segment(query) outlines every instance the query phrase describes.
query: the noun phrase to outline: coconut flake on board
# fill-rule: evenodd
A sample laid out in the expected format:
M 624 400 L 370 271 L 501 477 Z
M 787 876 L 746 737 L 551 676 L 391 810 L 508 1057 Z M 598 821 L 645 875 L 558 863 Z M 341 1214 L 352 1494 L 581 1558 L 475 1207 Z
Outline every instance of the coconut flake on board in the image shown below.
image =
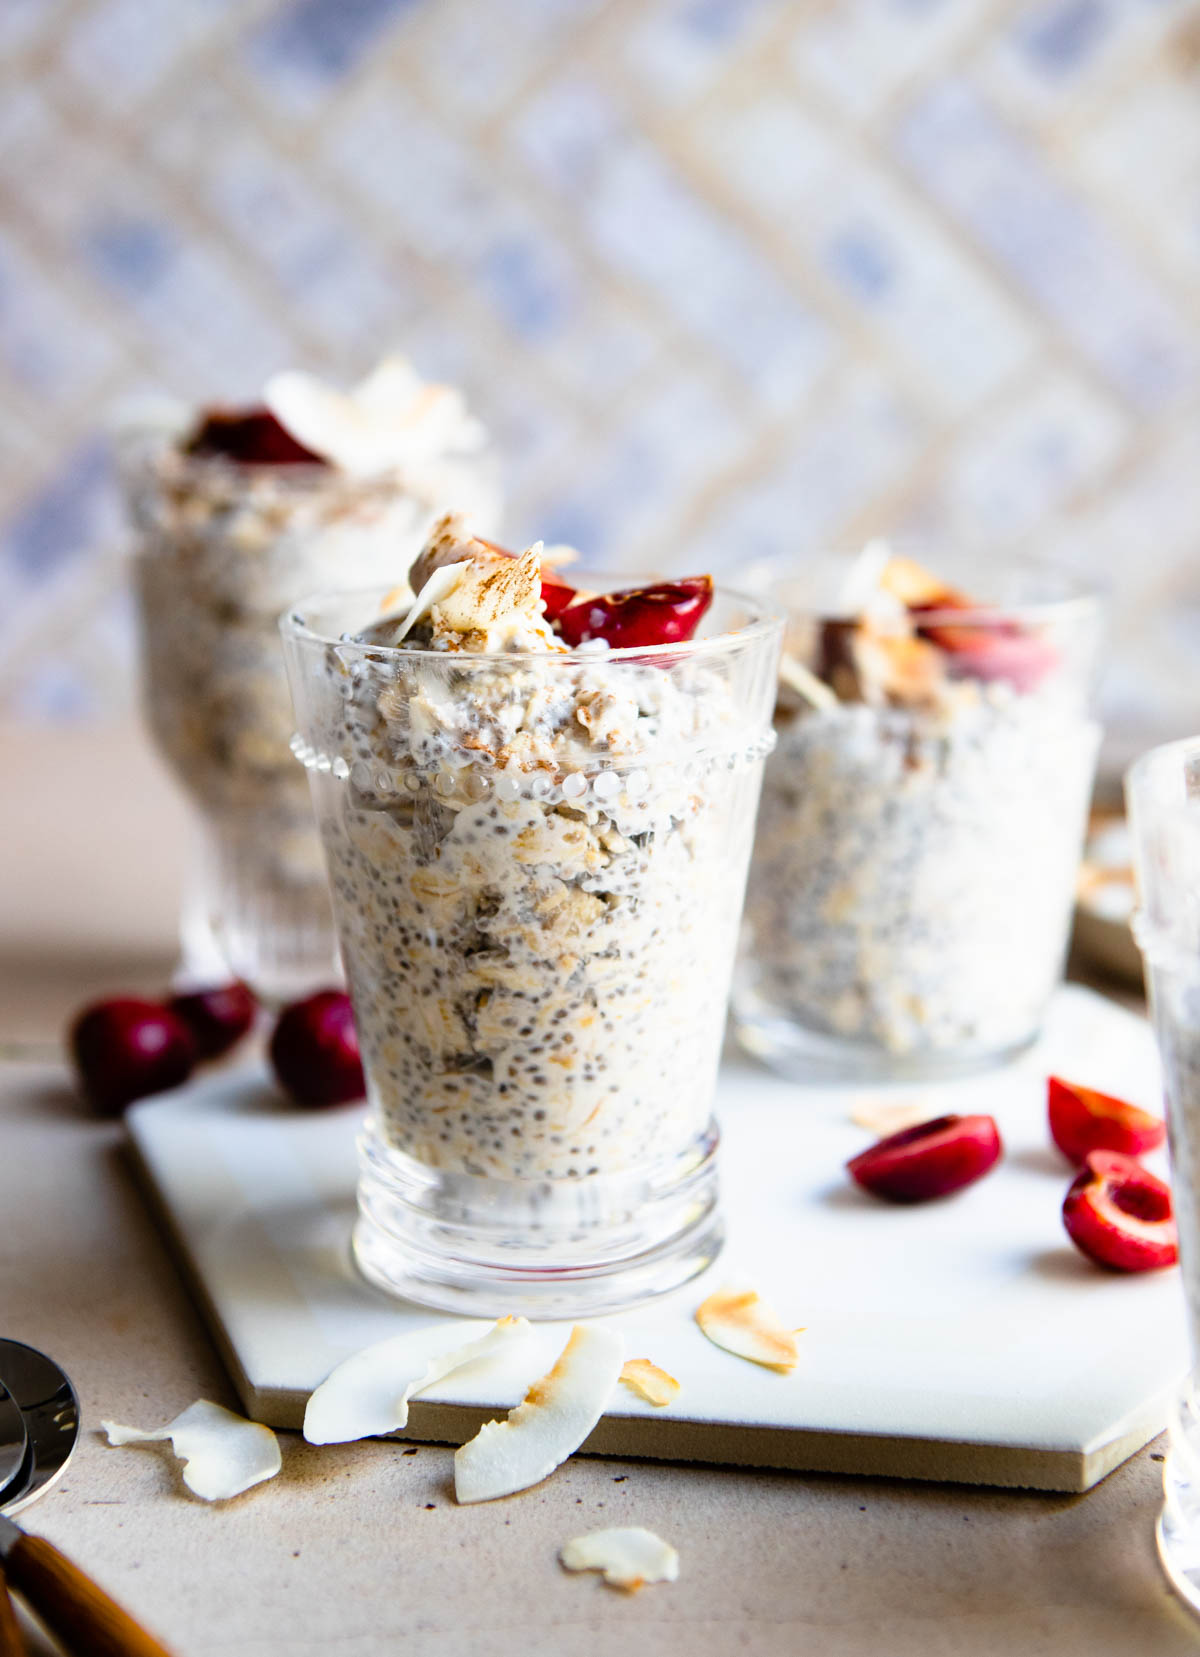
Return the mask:
M 430 1325 L 376 1342 L 341 1362 L 310 1396 L 306 1409 L 303 1430 L 306 1441 L 315 1444 L 341 1443 L 402 1430 L 407 1424 L 409 1399 L 465 1365 L 484 1359 L 530 1334 L 530 1323 L 524 1318 L 506 1317 L 482 1331 L 479 1322 Z
M 605 1411 L 619 1379 L 624 1356 L 623 1337 L 614 1330 L 593 1325 L 576 1325 L 553 1368 L 530 1387 L 523 1401 L 510 1412 L 505 1420 L 486 1422 L 477 1435 L 455 1452 L 455 1489 L 457 1501 L 464 1504 L 495 1499 L 529 1488 L 548 1476 L 584 1442 Z
M 645 1400 L 655 1406 L 664 1406 L 672 1402 L 681 1390 L 681 1382 L 654 1364 L 646 1358 L 630 1359 L 624 1364 L 619 1377 L 620 1381 Z
M 176 1456 L 183 1462 L 182 1481 L 197 1496 L 207 1501 L 227 1500 L 276 1475 L 282 1467 L 281 1454 L 277 1438 L 271 1430 L 203 1398 L 192 1404 L 172 1421 L 157 1429 L 144 1430 L 104 1420 L 101 1424 L 111 1446 L 139 1445 L 156 1442 L 170 1442 Z
M 605 1582 L 631 1593 L 646 1584 L 677 1580 L 679 1572 L 679 1556 L 677 1550 L 652 1532 L 642 1527 L 602 1529 L 571 1540 L 560 1549 L 559 1559 L 565 1568 L 572 1571 L 597 1570 L 602 1572 Z
M 928 1099 L 914 1098 L 900 1100 L 865 1097 L 857 1102 L 850 1114 L 850 1121 L 881 1138 L 933 1119 L 939 1111 Z
M 795 1337 L 797 1331 L 788 1330 L 768 1305 L 752 1290 L 739 1290 L 726 1286 L 711 1294 L 697 1309 L 694 1319 L 710 1341 L 733 1354 L 767 1367 L 789 1372 L 798 1362 L 799 1352 Z

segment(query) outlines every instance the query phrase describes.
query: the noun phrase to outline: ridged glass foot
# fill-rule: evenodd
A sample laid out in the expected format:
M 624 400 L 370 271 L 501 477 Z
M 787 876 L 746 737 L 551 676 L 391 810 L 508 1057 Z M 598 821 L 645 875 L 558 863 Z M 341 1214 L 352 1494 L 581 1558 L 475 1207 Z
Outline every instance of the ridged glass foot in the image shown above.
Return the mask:
M 545 1320 L 594 1315 L 626 1308 L 678 1287 L 707 1268 L 720 1251 L 724 1233 L 717 1206 L 716 1127 L 713 1122 L 686 1155 L 633 1176 L 605 1175 L 576 1180 L 504 1180 L 456 1174 L 437 1174 L 385 1144 L 370 1118 L 360 1139 L 359 1217 L 354 1234 L 354 1257 L 366 1278 L 387 1292 L 429 1306 L 474 1315 L 501 1316 L 514 1313 Z

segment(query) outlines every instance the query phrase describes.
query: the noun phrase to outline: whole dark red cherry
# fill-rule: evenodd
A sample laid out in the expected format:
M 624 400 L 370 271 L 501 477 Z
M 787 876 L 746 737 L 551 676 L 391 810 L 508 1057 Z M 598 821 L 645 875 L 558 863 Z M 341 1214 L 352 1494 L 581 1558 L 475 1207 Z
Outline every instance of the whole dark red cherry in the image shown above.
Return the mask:
M 266 407 L 255 407 L 245 410 L 210 410 L 184 446 L 186 453 L 196 455 L 220 455 L 244 465 L 282 466 L 287 465 L 327 465 L 326 461 L 296 440 Z
M 187 1026 L 192 1036 L 200 1061 L 215 1059 L 230 1051 L 250 1029 L 254 1021 L 257 1005 L 254 995 L 245 983 L 233 982 L 226 985 L 174 995 L 166 1004 Z
M 345 1103 L 365 1096 L 365 1085 L 350 997 L 338 990 L 323 990 L 286 1007 L 280 1015 L 270 1043 L 270 1058 L 278 1084 L 295 1103 L 312 1106 L 327 1106 Z
M 712 577 L 706 575 L 593 596 L 566 607 L 558 616 L 554 626 L 565 643 L 572 648 L 591 639 L 603 639 L 614 649 L 684 642 L 692 639 L 699 624 L 711 604 L 713 593 Z
M 190 1076 L 196 1061 L 196 1047 L 188 1027 L 176 1013 L 158 1003 L 137 998 L 121 997 L 93 1003 L 78 1015 L 69 1033 L 69 1046 L 84 1096 L 97 1112 L 116 1115 L 131 1101 L 177 1086 Z

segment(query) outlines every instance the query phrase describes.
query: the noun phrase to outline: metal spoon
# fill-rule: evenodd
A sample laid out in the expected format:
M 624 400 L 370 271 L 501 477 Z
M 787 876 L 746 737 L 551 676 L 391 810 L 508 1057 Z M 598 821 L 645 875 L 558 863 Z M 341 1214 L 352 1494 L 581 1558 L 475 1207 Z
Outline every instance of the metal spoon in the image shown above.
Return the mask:
M 164 1648 L 61 1552 L 44 1539 L 26 1534 L 8 1516 L 45 1491 L 63 1472 L 78 1439 L 80 1424 L 78 1399 L 68 1377 L 50 1358 L 18 1342 L 0 1339 L 0 1375 L 21 1408 L 32 1454 L 32 1468 L 14 1490 L 0 1491 L 0 1563 L 11 1587 L 21 1594 L 74 1657 L 170 1657 Z
M 0 1380 L 0 1501 L 26 1481 L 31 1460 L 29 1449 L 29 1437 L 19 1405 L 7 1387 Z
M 7 1493 L 15 1492 L 27 1482 L 32 1461 L 28 1433 L 19 1406 L 6 1387 L 0 1382 L 0 1502 Z M 0 1657 L 24 1657 L 25 1648 L 3 1574 L 0 1569 Z

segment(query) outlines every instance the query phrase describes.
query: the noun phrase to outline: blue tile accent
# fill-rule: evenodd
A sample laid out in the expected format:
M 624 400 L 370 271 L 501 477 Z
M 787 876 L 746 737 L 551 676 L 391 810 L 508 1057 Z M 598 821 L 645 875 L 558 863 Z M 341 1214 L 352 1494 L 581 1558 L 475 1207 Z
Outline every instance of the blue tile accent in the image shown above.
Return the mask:
M 267 67 L 282 66 L 316 86 L 329 86 L 357 67 L 393 23 L 419 5 L 422 0 L 293 0 L 259 31 L 252 46 L 252 56 Z
M 1058 76 L 1068 74 L 1082 65 L 1100 43 L 1109 26 L 1108 7 L 1100 0 L 1067 0 L 1045 10 L 1028 22 L 1022 33 L 1022 45 L 1026 54 L 1043 73 Z
M 885 244 L 869 225 L 852 225 L 837 233 L 825 251 L 828 265 L 840 284 L 855 297 L 869 304 L 881 299 L 893 285 L 895 272 L 892 258 Z
M 106 440 L 95 438 L 76 449 L 56 476 L 11 519 L 0 545 L 5 559 L 32 586 L 39 585 L 75 558 L 95 551 L 99 539 L 98 526 L 106 523 L 115 505 L 111 458 Z
M 93 270 L 110 286 L 121 290 L 132 299 L 144 299 L 165 280 L 176 258 L 177 245 L 171 232 L 165 225 L 149 220 L 118 217 L 93 224 L 86 230 L 82 239 L 82 252 Z
M 498 309 L 513 330 L 525 340 L 538 341 L 552 335 L 565 319 L 570 307 L 570 301 L 543 250 L 527 239 L 506 235 L 497 240 L 480 261 L 479 274 Z

